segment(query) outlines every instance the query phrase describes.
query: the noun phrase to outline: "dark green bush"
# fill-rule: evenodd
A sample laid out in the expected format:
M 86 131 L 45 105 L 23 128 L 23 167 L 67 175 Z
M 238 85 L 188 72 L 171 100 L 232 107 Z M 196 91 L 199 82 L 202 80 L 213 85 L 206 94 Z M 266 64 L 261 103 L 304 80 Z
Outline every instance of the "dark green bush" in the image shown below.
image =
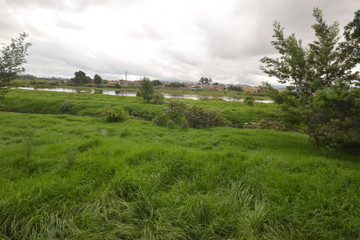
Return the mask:
M 197 106 L 191 106 L 193 107 L 187 109 L 186 112 L 186 118 L 190 127 L 197 128 L 206 128 L 214 126 L 224 126 L 225 122 L 223 118 L 219 115 L 217 111 L 213 110 L 206 110 Z
M 283 121 L 275 120 L 266 120 L 262 119 L 261 121 L 257 122 L 253 122 L 245 123 L 243 127 L 245 128 L 252 129 L 269 129 L 277 131 L 284 131 L 286 127 Z
M 246 96 L 244 99 L 244 103 L 249 106 L 253 106 L 255 100 L 254 99 L 252 96 Z
M 157 116 L 154 120 L 158 125 L 171 127 L 178 126 L 185 128 L 185 127 L 200 128 L 206 128 L 214 126 L 225 126 L 225 121 L 218 113 L 218 112 L 213 110 L 209 111 L 204 109 L 197 106 L 188 107 L 186 104 L 178 102 L 170 102 L 167 107 L 164 108 L 163 113 Z
M 64 102 L 60 107 L 60 111 L 63 113 L 71 113 L 73 109 L 73 103 L 69 102 Z
M 166 126 L 170 127 L 179 126 L 183 128 L 184 128 L 188 127 L 188 123 L 186 117 L 186 115 L 187 105 L 183 103 L 175 101 L 171 101 L 164 109 L 162 113 L 155 118 L 154 120 L 158 125 L 162 126 Z
M 164 104 L 164 95 L 160 93 L 158 93 L 154 95 L 154 103 L 157 104 Z
M 104 109 L 103 111 L 106 116 L 106 120 L 109 122 L 118 122 L 126 120 L 129 118 L 129 114 L 128 113 L 123 107 L 119 106 L 109 106 L 105 108 Z

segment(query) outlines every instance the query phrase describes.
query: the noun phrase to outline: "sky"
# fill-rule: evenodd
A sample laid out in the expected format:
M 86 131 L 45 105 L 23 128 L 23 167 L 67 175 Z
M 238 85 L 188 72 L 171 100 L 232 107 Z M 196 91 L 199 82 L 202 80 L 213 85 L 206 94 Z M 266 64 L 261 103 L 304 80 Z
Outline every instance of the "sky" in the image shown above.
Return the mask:
M 280 21 L 287 34 L 295 33 L 305 44 L 314 39 L 311 25 L 315 23 L 311 13 L 315 6 L 323 10 L 324 17 L 329 24 L 338 21 L 341 29 L 354 18 L 354 12 L 360 8 L 360 0 L 201 0 L 50 0 L 0 0 L 0 47 L 9 44 L 11 39 L 17 37 L 22 31 L 29 34 L 27 40 L 33 44 L 28 52 L 28 62 L 24 65 L 26 73 L 41 77 L 73 77 L 75 71 L 81 70 L 91 77 L 98 74 L 105 79 L 124 79 L 126 70 L 128 80 L 136 80 L 144 76 L 165 81 L 197 81 L 202 77 L 210 77 L 214 82 L 223 83 L 259 85 L 263 80 L 275 84 L 277 79 L 267 77 L 259 68 L 261 58 L 265 56 L 276 57 L 276 52 L 271 44 L 273 30 L 272 25 L 274 20 Z

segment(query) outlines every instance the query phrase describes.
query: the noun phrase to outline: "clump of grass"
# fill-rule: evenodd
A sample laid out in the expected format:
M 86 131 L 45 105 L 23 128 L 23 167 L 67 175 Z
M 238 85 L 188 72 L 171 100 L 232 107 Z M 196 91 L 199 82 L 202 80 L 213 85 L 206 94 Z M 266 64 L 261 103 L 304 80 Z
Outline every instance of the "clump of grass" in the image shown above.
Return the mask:
M 104 109 L 103 111 L 106 116 L 106 121 L 111 122 L 118 122 L 126 120 L 129 118 L 129 114 L 128 113 L 123 107 L 119 106 L 109 106 L 105 108 Z
M 73 103 L 69 102 L 65 102 L 61 105 L 60 110 L 62 113 L 72 113 L 73 111 Z

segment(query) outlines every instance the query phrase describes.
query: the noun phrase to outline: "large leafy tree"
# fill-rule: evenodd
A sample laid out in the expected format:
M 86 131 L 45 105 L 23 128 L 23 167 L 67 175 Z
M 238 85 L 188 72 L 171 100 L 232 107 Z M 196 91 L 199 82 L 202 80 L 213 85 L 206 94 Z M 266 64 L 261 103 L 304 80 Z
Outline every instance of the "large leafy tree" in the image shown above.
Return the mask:
M 8 90 L 11 80 L 15 79 L 17 73 L 26 71 L 22 64 L 27 63 L 26 58 L 28 49 L 31 45 L 31 43 L 25 41 L 26 37 L 29 35 L 25 33 L 21 33 L 17 38 L 11 40 L 11 42 L 9 45 L 2 48 L 0 58 L 0 95 L 4 95 Z
M 141 79 L 140 94 L 144 100 L 148 102 L 154 97 L 154 90 L 153 85 L 149 78 L 148 77 L 144 77 Z
M 103 80 L 102 79 L 100 75 L 96 74 L 94 76 L 93 82 L 96 84 L 101 84 Z
M 212 82 L 212 78 L 202 77 L 201 77 L 199 81 L 199 83 L 203 85 L 207 85 L 211 83 Z
M 84 84 L 91 83 L 92 81 L 92 80 L 88 75 L 87 77 L 86 73 L 80 70 L 74 73 L 75 77 L 70 80 L 75 84 Z
M 359 24 L 360 11 L 355 12 L 355 18 L 344 29 L 344 42 L 340 39 L 338 23 L 327 24 L 320 9 L 314 8 L 313 12 L 316 22 L 312 27 L 314 31 L 316 39 L 305 47 L 299 39 L 293 34 L 286 37 L 279 22 L 274 21 L 274 41 L 271 42 L 281 56 L 277 58 L 264 57 L 260 61 L 265 64 L 260 67 L 264 73 L 277 78 L 279 82 L 288 85 L 286 91 L 278 92 L 268 85 L 271 95 L 276 103 L 280 104 L 288 120 L 295 124 L 304 125 L 306 131 L 312 138 L 317 148 L 322 142 L 328 144 L 334 144 L 353 147 L 359 145 L 360 139 L 359 127 L 360 109 L 360 93 L 358 88 L 359 84 Z

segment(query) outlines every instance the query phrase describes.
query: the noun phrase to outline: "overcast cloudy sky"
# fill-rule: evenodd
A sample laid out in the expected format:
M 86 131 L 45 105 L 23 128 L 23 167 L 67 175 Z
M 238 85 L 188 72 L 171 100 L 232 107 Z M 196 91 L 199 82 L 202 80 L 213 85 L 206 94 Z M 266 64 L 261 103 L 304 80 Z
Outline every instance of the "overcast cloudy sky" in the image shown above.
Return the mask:
M 275 52 L 270 44 L 273 20 L 281 21 L 287 34 L 294 33 L 306 42 L 314 38 L 311 26 L 314 22 L 311 11 L 315 6 L 322 9 L 326 20 L 330 23 L 337 20 L 341 27 L 353 19 L 355 11 L 360 8 L 360 0 L 60 0 L 0 0 L 0 43 L 8 44 L 11 38 L 17 37 L 20 32 L 30 33 L 29 41 L 33 44 L 29 51 L 28 61 L 26 65 L 27 73 L 40 76 L 72 77 L 75 71 L 83 69 L 91 78 L 96 73 L 107 79 L 124 79 L 124 72 L 128 71 L 128 79 L 133 80 L 143 76 L 148 76 L 153 79 L 185 81 L 198 81 L 201 76 L 212 77 L 214 81 L 221 83 L 239 83 L 256 85 L 270 79 L 259 70 L 259 59 L 264 56 L 272 56 Z M 269 81 L 275 83 L 274 79 Z

